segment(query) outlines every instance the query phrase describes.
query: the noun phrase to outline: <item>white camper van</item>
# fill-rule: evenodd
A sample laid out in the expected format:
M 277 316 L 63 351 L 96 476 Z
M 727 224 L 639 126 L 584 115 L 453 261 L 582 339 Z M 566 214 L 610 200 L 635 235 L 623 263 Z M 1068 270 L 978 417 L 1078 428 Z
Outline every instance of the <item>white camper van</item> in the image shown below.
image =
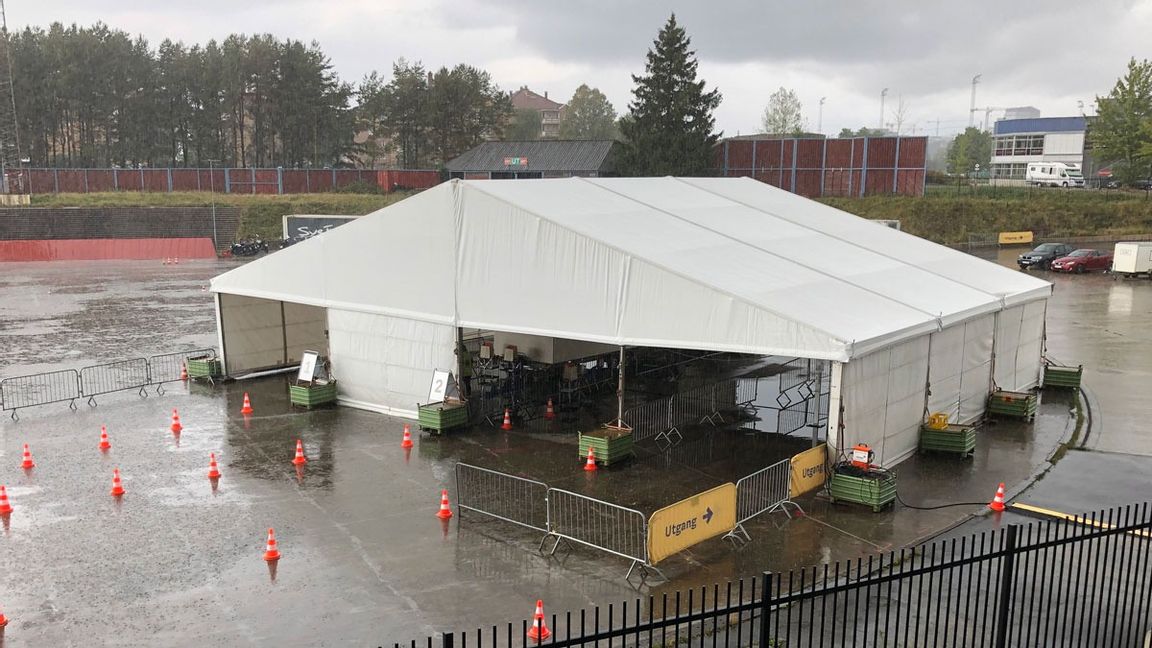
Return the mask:
M 1027 165 L 1025 180 L 1029 184 L 1040 186 L 1079 187 L 1084 187 L 1084 179 L 1079 165 L 1060 162 L 1034 162 Z

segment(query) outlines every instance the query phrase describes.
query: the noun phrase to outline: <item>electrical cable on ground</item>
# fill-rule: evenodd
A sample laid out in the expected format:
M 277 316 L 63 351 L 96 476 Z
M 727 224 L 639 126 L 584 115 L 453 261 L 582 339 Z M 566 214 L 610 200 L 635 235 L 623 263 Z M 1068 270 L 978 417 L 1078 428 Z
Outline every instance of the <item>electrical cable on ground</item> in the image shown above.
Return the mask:
M 907 503 L 901 498 L 898 489 L 896 495 L 897 500 L 905 507 L 917 510 L 933 510 L 957 506 L 987 506 L 988 502 L 959 502 L 926 507 L 920 506 L 915 506 Z

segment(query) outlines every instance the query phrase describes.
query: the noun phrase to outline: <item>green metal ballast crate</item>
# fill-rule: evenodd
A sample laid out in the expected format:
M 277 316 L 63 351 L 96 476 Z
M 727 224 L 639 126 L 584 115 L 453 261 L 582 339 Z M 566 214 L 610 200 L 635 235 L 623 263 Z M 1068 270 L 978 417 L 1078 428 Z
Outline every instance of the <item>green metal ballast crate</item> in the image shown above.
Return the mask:
M 1032 392 L 996 391 L 989 396 L 987 411 L 989 415 L 1024 419 L 1030 421 L 1034 419 L 1038 406 L 1038 396 Z
M 466 403 L 446 401 L 424 404 L 418 404 L 418 423 L 421 429 L 431 431 L 435 433 L 441 433 L 454 428 L 466 426 L 468 421 L 468 409 Z
M 827 493 L 832 503 L 843 501 L 861 504 L 871 507 L 874 512 L 878 512 L 896 500 L 896 479 L 894 473 L 874 467 L 865 470 L 841 463 L 835 467 L 827 486 Z
M 968 425 L 948 424 L 941 428 L 926 424 L 921 427 L 919 446 L 920 451 L 929 451 L 959 454 L 963 459 L 969 456 L 974 452 L 976 444 L 976 426 Z
M 214 379 L 222 375 L 223 371 L 221 361 L 217 358 L 213 356 L 188 357 L 185 364 L 189 378 L 193 379 L 204 378 L 214 382 Z
M 579 455 L 581 459 L 586 459 L 589 447 L 593 449 L 596 463 L 606 466 L 626 460 L 633 455 L 633 436 L 631 430 L 605 426 L 607 427 L 587 433 L 579 433 L 578 441 Z
M 1043 387 L 1066 388 L 1077 389 L 1080 387 L 1083 373 L 1083 366 L 1071 367 L 1055 365 L 1050 364 L 1045 366 L 1043 378 Z
M 326 381 L 317 381 L 311 384 L 299 385 L 289 385 L 290 403 L 294 405 L 310 408 L 337 402 L 337 391 L 336 380 Z

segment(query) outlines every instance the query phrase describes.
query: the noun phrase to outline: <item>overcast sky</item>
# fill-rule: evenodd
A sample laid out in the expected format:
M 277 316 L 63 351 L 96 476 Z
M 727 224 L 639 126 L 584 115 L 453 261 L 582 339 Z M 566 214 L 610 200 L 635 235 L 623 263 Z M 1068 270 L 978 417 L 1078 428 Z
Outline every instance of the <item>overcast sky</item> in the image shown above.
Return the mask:
M 524 85 L 564 102 L 581 82 L 601 89 L 622 113 L 631 99 L 631 73 L 642 73 L 647 49 L 672 10 L 688 32 L 700 61 L 700 76 L 724 94 L 716 125 L 728 135 L 756 132 L 769 95 L 781 85 L 795 90 L 801 99 L 810 131 L 817 128 L 819 99 L 826 96 L 821 130 L 835 134 L 841 127 L 878 126 L 881 121 L 881 91 L 887 87 L 884 122 L 894 122 L 897 105 L 905 104 L 903 132 L 954 134 L 968 124 L 972 76 L 983 75 L 977 88 L 978 121 L 984 120 L 984 107 L 1036 106 L 1044 116 L 1061 116 L 1093 111 L 1094 96 L 1107 93 L 1131 57 L 1152 58 L 1152 0 L 1098 0 L 1094 2 L 921 2 L 886 0 L 730 0 L 653 2 L 630 0 L 202 0 L 47 0 L 8 0 L 7 13 L 10 30 L 57 21 L 88 25 L 98 21 L 148 38 L 154 46 L 165 37 L 198 44 L 239 31 L 318 41 L 343 79 L 354 82 L 373 69 L 388 72 L 398 56 L 421 61 L 430 68 L 465 62 L 490 71 L 501 88 L 512 90 Z

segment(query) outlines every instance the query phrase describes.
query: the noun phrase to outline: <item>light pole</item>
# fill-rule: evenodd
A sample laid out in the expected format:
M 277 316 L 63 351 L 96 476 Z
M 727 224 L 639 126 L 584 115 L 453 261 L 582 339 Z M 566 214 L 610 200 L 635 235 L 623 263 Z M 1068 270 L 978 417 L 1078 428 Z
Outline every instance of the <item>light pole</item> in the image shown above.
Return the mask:
M 885 98 L 888 92 L 888 88 L 884 88 L 881 93 L 880 110 L 880 119 L 878 125 L 879 129 L 883 130 L 884 126 L 884 110 Z
M 214 186 L 214 163 L 218 160 L 212 159 L 207 159 L 210 165 L 210 180 L 211 208 L 214 251 L 219 255 L 219 247 L 217 235 L 217 229 L 216 206 Z
M 823 106 L 827 97 L 821 97 L 819 100 L 818 116 L 817 133 L 822 133 L 822 116 Z
M 981 77 L 981 74 L 977 74 L 972 78 L 971 85 L 971 94 L 969 127 L 973 127 L 974 116 L 976 109 L 976 87 Z

